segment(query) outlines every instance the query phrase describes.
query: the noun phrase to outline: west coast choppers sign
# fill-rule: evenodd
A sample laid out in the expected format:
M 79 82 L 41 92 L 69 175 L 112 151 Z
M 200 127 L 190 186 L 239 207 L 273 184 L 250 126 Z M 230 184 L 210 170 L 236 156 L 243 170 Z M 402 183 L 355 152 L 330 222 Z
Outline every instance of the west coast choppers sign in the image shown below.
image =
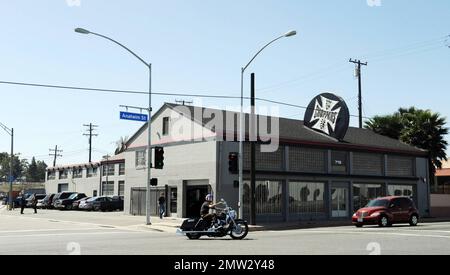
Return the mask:
M 306 111 L 304 121 L 305 126 L 319 132 L 323 133 L 339 140 L 343 140 L 349 127 L 350 116 L 348 107 L 342 98 L 330 93 L 324 93 L 314 98 L 309 105 Z

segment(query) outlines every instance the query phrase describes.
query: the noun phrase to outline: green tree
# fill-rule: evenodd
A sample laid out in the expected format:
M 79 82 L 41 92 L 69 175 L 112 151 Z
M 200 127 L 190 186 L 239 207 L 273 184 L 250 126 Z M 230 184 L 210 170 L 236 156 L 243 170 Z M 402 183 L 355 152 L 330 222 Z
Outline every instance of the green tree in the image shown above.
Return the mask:
M 4 181 L 8 181 L 10 172 L 10 155 L 7 153 L 0 153 L 0 180 Z M 19 158 L 18 156 L 14 156 L 13 159 L 13 175 L 14 179 L 18 179 L 22 177 L 24 169 L 22 162 Z
M 29 182 L 37 182 L 39 181 L 38 174 L 38 167 L 35 158 L 33 157 L 31 162 L 28 166 L 28 168 L 26 172 L 26 180 Z
M 48 166 L 47 165 L 44 161 L 37 161 L 37 173 L 38 177 L 37 178 L 39 182 L 41 182 L 45 181 L 46 170 Z
M 398 139 L 406 143 L 428 151 L 430 155 L 430 170 L 434 175 L 436 168 L 442 168 L 442 161 L 447 159 L 446 150 L 448 144 L 444 137 L 448 134 L 448 128 L 445 127 L 447 120 L 438 113 L 434 113 L 429 110 L 422 110 L 412 107 L 408 109 L 401 108 L 392 115 L 374 117 L 367 122 L 365 127 L 372 130 L 377 133 L 393 138 Z

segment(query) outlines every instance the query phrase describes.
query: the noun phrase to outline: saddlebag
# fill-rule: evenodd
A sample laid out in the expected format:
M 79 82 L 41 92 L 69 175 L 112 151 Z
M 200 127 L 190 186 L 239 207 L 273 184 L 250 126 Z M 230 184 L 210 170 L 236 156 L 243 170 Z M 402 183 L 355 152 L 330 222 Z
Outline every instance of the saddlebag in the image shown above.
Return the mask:
M 199 220 L 197 219 L 188 219 L 186 220 L 185 220 L 180 228 L 181 230 L 186 231 L 193 231 L 196 225 Z

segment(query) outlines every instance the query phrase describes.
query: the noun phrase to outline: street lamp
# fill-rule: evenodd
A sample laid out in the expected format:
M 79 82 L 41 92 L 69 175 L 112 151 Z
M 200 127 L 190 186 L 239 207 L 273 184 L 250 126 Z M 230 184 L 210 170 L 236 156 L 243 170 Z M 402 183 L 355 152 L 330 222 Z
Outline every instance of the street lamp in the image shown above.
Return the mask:
M 128 48 L 122 44 L 106 36 L 96 33 L 87 30 L 82 28 L 76 28 L 75 32 L 82 34 L 90 34 L 101 37 L 110 41 L 118 45 L 126 50 L 134 56 L 143 63 L 145 64 L 149 71 L 149 95 L 148 110 L 149 114 L 148 121 L 148 134 L 147 157 L 147 181 L 146 204 L 146 224 L 151 226 L 150 213 L 150 201 L 151 195 L 150 197 L 151 181 L 151 153 L 152 155 L 151 148 L 151 129 L 152 109 L 151 105 L 152 101 L 151 102 L 152 96 L 152 64 L 145 61 L 140 57 Z
M 0 127 L 8 134 L 11 136 L 11 146 L 10 165 L 9 184 L 9 210 L 12 210 L 13 208 L 13 198 L 12 200 L 13 192 L 13 166 L 14 152 L 13 148 L 14 144 L 14 129 L 12 128 L 10 129 L 1 123 L 0 122 Z
M 243 216 L 243 204 L 242 206 L 243 198 L 243 154 L 244 148 L 243 144 L 244 134 L 244 126 L 245 120 L 243 112 L 244 98 L 244 74 L 246 70 L 259 54 L 266 48 L 273 43 L 283 38 L 288 37 L 294 36 L 298 33 L 294 30 L 292 30 L 276 38 L 268 43 L 257 52 L 253 57 L 247 64 L 246 66 L 241 68 L 241 99 L 240 122 L 239 145 L 239 217 L 242 218 Z

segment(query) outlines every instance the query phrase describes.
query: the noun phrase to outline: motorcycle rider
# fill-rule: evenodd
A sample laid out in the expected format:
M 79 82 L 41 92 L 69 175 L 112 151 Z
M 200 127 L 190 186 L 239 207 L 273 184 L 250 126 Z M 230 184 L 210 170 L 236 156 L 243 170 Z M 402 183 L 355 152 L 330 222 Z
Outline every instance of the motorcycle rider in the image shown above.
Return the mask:
M 205 198 L 205 202 L 203 203 L 201 207 L 200 214 L 203 220 L 207 222 L 208 222 L 209 225 L 212 225 L 215 220 L 216 216 L 216 214 L 210 213 L 211 208 L 212 209 L 215 209 L 216 205 L 214 204 L 213 203 L 213 196 L 212 194 L 208 194 Z

